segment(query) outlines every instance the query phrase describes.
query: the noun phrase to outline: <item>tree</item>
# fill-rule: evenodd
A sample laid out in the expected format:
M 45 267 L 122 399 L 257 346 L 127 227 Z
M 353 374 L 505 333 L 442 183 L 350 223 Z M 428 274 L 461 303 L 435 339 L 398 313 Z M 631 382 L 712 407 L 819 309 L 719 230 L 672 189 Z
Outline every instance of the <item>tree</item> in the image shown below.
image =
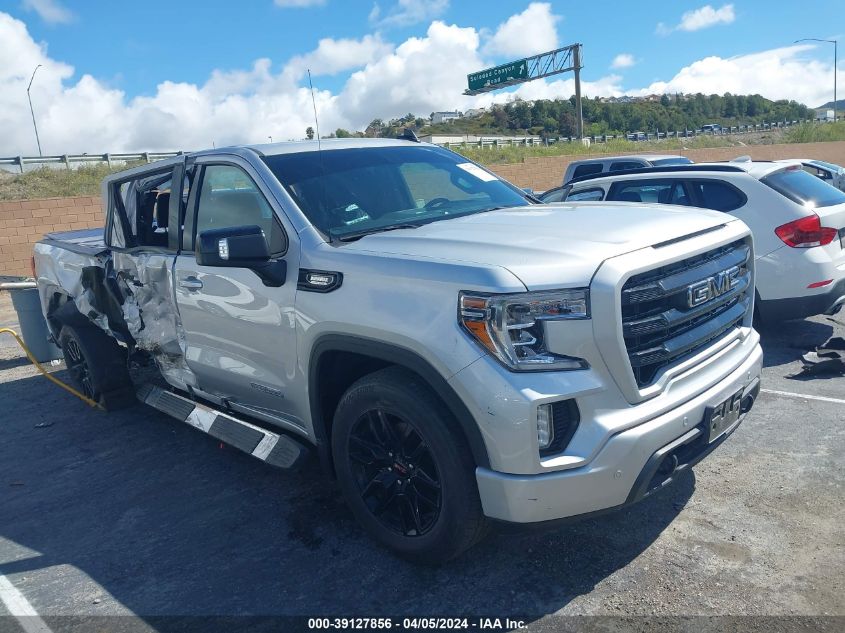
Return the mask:
M 507 126 L 508 121 L 508 117 L 507 113 L 503 107 L 498 106 L 494 106 L 492 110 L 492 116 L 496 127 L 503 129 Z
M 669 96 L 667 94 L 663 94 L 661 97 L 660 102 L 663 107 L 669 107 L 671 103 Z
M 377 118 L 372 120 L 368 126 L 365 131 L 365 136 L 370 137 L 381 137 L 383 132 L 385 125 L 382 119 Z
M 349 138 L 353 136 L 348 130 L 342 128 L 338 128 L 335 132 L 335 136 L 338 138 Z
M 576 131 L 576 120 L 574 114 L 567 109 L 560 112 L 558 116 L 558 131 L 561 136 L 571 137 L 575 135 Z
M 723 97 L 723 111 L 722 113 L 725 118 L 733 118 L 737 116 L 737 99 L 730 93 L 725 93 Z
M 313 139 L 314 137 L 314 129 L 310 126 L 306 128 L 306 135 L 309 140 Z

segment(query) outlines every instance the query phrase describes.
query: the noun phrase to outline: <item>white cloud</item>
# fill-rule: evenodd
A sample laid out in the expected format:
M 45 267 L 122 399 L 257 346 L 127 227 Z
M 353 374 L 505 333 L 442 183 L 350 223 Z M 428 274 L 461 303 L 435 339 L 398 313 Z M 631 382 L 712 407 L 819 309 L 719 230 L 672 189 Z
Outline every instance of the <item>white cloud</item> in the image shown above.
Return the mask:
M 517 57 L 529 56 L 558 48 L 558 36 L 556 26 L 561 17 L 553 14 L 551 4 L 547 2 L 532 2 L 522 13 L 511 16 L 504 23 L 500 24 L 483 49 L 485 53 L 492 56 Z
M 733 4 L 726 4 L 718 9 L 714 9 L 712 5 L 706 5 L 697 9 L 691 10 L 684 13 L 681 18 L 679 24 L 674 27 L 669 27 L 662 22 L 657 23 L 656 32 L 661 35 L 666 35 L 675 30 L 690 32 L 696 31 L 714 26 L 720 24 L 729 24 L 734 22 L 736 17 Z
M 472 101 L 460 95 L 466 87 L 466 74 L 485 66 L 478 53 L 479 37 L 474 28 L 464 28 L 435 21 L 429 27 L 424 38 L 411 37 L 397 47 L 393 54 L 383 57 L 351 75 L 339 97 L 344 112 L 351 120 L 368 122 L 374 118 L 387 118 L 411 112 L 426 115 L 435 110 L 469 107 Z
M 369 15 L 369 22 L 375 26 L 385 28 L 408 26 L 427 21 L 439 16 L 447 10 L 449 5 L 449 0 L 397 0 L 396 4 L 383 13 L 379 4 L 375 3 Z
M 698 9 L 686 12 L 682 16 L 681 21 L 677 28 L 684 31 L 695 31 L 720 24 L 729 24 L 735 21 L 735 16 L 733 4 L 727 4 L 718 9 L 714 9 L 711 5 L 706 5 Z
M 315 97 L 323 134 L 340 127 L 362 130 L 374 118 L 390 119 L 407 113 L 426 115 L 432 111 L 486 106 L 514 99 L 569 98 L 575 89 L 570 74 L 522 84 L 515 89 L 469 97 L 461 95 L 466 86 L 466 74 L 492 64 L 483 52 L 483 35 L 476 29 L 433 21 L 423 35 L 392 45 L 376 34 L 356 40 L 321 40 L 313 51 L 288 59 L 279 72 L 273 60 L 260 58 L 249 67 L 213 71 L 202 84 L 162 81 L 152 94 L 132 98 L 89 75 L 78 76 L 73 67 L 49 56 L 46 46 L 33 40 L 24 23 L 0 11 L 0 156 L 34 155 L 36 148 L 25 91 L 34 66 L 42 63 L 32 87 L 32 97 L 44 151 L 48 154 L 201 149 L 213 145 L 263 142 L 270 134 L 277 140 L 302 138 L 313 121 L 310 92 L 301 78 L 306 66 L 315 74 Z M 799 45 L 730 58 L 709 57 L 690 64 L 668 80 L 645 87 L 624 87 L 620 76 L 612 74 L 582 83 L 585 96 L 686 92 L 760 94 L 769 98 L 793 98 L 812 106 L 830 100 L 831 64 L 815 60 L 808 53 L 813 45 Z M 353 69 L 339 90 L 321 90 L 319 76 Z M 840 72 L 840 83 L 845 86 L 845 73 Z
M 74 18 L 73 13 L 66 8 L 57 0 L 23 0 L 22 4 L 24 9 L 28 11 L 34 11 L 46 22 L 52 24 L 66 23 L 71 22 Z
M 314 126 L 310 91 L 291 79 L 297 74 L 287 69 L 276 75 L 271 72 L 272 62 L 267 59 L 257 60 L 249 70 L 215 71 L 203 85 L 165 81 L 158 85 L 154 95 L 131 98 L 88 75 L 74 78 L 74 68 L 49 57 L 45 46 L 34 42 L 23 23 L 0 11 L 0 155 L 35 154 L 36 148 L 26 97 L 26 89 L 33 67 L 42 63 L 32 87 L 32 99 L 44 153 L 64 153 L 186 149 L 247 142 L 263 142 L 269 134 L 277 139 L 302 138 L 308 126 Z M 316 86 L 315 97 L 322 127 L 327 131 L 359 124 L 347 119 L 337 105 L 337 96 Z M 322 52 L 331 47 L 323 43 Z M 332 69 L 324 65 L 321 72 Z
M 636 63 L 634 56 L 628 53 L 622 53 L 615 56 L 611 64 L 611 69 L 619 69 L 628 68 L 634 66 Z
M 771 99 L 792 99 L 811 106 L 830 100 L 832 92 L 831 65 L 808 57 L 804 53 L 815 48 L 815 45 L 795 45 L 782 48 L 728 58 L 713 56 L 697 61 L 683 68 L 669 81 L 656 82 L 641 90 L 641 94 L 684 92 L 688 93 L 721 94 L 728 92 L 735 94 L 758 94 Z M 845 72 L 840 70 L 838 74 L 840 84 L 845 80 Z
M 302 8 L 314 6 L 320 6 L 325 4 L 327 0 L 274 0 L 275 5 L 282 8 Z
M 550 99 L 567 99 L 574 94 L 574 79 L 570 78 L 537 80 L 520 85 L 512 92 L 499 92 L 489 93 L 476 97 L 476 107 L 486 107 L 495 103 L 506 103 L 517 98 L 525 100 Z M 621 86 L 621 76 L 612 74 L 593 81 L 581 80 L 582 96 L 593 98 L 601 96 L 622 96 L 625 92 Z
M 288 64 L 287 69 L 301 76 L 307 68 L 311 70 L 312 75 L 332 75 L 347 70 L 364 66 L 392 52 L 392 45 L 383 41 L 378 33 L 374 35 L 365 35 L 361 40 L 324 38 L 319 41 L 317 48 L 309 53 L 292 58 Z

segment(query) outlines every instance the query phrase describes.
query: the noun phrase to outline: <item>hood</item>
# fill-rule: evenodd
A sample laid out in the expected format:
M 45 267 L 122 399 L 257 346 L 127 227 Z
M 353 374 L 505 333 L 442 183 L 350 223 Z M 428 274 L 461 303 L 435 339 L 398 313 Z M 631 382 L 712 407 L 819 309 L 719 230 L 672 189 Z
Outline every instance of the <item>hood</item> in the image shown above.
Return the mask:
M 736 219 L 718 212 L 665 205 L 652 205 L 633 203 L 582 202 L 516 207 L 435 222 L 412 229 L 402 229 L 369 235 L 341 247 L 363 252 L 373 252 L 504 267 L 516 275 L 529 290 L 537 290 L 587 285 L 602 262 L 609 258 L 725 224 Z

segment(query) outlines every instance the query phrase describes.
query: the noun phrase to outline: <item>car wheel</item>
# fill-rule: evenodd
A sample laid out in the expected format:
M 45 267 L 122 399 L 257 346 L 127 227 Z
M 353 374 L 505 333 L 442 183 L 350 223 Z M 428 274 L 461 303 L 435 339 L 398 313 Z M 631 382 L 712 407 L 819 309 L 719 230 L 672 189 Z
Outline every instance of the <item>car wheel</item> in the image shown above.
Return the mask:
M 470 450 L 453 417 L 439 398 L 413 373 L 397 367 L 390 367 L 361 378 L 346 391 L 337 408 L 332 429 L 332 453 L 340 487 L 355 516 L 370 534 L 397 554 L 416 562 L 435 564 L 454 558 L 480 540 L 486 532 L 486 521 L 481 508 Z
M 95 401 L 108 410 L 112 410 L 128 406 L 135 403 L 134 391 L 127 367 L 125 350 L 112 337 L 93 327 L 66 326 L 62 328 L 59 337 L 59 342 L 64 354 L 65 362 L 72 381 L 80 392 Z

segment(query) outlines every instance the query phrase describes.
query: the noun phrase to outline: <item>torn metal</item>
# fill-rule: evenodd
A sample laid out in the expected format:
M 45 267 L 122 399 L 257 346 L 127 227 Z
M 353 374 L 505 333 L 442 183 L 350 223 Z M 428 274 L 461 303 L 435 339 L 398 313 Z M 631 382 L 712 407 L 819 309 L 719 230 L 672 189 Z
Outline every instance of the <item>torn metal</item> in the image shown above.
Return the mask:
M 173 303 L 172 256 L 163 254 L 124 254 L 116 251 L 113 255 L 115 276 L 123 296 L 122 313 L 125 322 L 135 341 L 135 346 L 150 353 L 155 360 L 162 374 L 169 383 L 183 390 L 197 385 L 195 376 L 185 361 L 186 346 L 182 325 Z
M 36 266 L 39 272 L 38 285 L 42 309 L 47 318 L 53 337 L 57 340 L 61 323 L 80 315 L 132 349 L 144 350 L 152 356 L 165 380 L 172 385 L 182 389 L 196 386 L 196 379 L 185 360 L 185 341 L 180 319 L 172 301 L 173 291 L 171 267 L 173 256 L 164 254 L 110 253 L 101 243 L 68 248 L 46 241 L 35 245 Z
M 113 335 L 109 323 L 106 306 L 101 305 L 102 298 L 95 290 L 92 269 L 102 271 L 109 258 L 108 251 L 104 249 L 99 253 L 68 250 L 39 243 L 35 246 L 34 255 L 39 273 L 38 286 L 43 313 L 47 316 L 54 338 L 59 334 L 49 319 L 55 312 L 63 307 L 62 297 L 71 297 L 77 310 L 100 328 Z

